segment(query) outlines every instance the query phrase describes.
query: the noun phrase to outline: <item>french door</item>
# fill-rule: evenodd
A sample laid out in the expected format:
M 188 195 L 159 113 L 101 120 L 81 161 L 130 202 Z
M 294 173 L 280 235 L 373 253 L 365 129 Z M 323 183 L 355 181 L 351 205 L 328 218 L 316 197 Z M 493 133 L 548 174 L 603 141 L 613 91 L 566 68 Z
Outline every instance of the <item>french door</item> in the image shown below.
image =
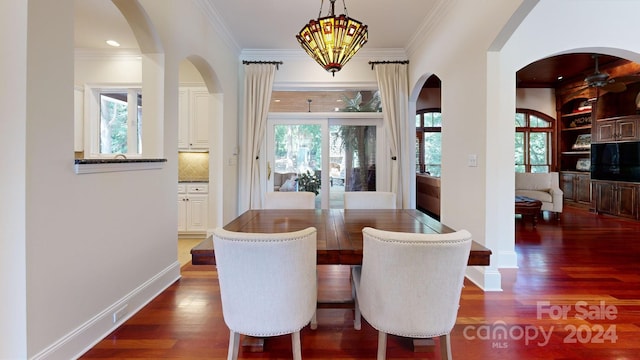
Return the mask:
M 377 154 L 382 154 L 381 148 L 384 140 L 381 116 L 345 114 L 341 113 L 339 117 L 324 117 L 317 114 L 286 114 L 270 115 L 267 126 L 266 137 L 266 161 L 267 187 L 264 191 L 308 191 L 317 192 L 316 208 L 343 208 L 343 191 L 374 191 L 384 182 L 376 174 L 385 172 L 387 164 L 380 164 Z

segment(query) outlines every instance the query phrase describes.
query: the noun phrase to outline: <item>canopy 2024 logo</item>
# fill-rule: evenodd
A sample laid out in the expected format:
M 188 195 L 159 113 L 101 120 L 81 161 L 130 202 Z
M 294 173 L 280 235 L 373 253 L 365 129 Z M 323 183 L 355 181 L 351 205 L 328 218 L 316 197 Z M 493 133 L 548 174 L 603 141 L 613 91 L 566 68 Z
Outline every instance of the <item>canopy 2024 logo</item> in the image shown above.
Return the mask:
M 566 334 L 563 340 L 564 343 L 616 343 L 617 339 L 616 324 L 601 325 L 597 321 L 610 322 L 617 319 L 618 309 L 613 305 L 606 305 L 605 301 L 601 301 L 596 305 L 590 305 L 584 301 L 579 301 L 572 305 L 551 305 L 549 301 L 539 301 L 537 305 L 537 321 L 546 319 L 559 321 L 582 320 L 588 323 L 578 325 L 574 324 L 569 324 L 562 326 L 509 325 L 503 321 L 497 321 L 492 324 L 476 326 L 472 325 L 466 326 L 463 332 L 465 339 L 470 340 L 492 341 L 492 348 L 508 348 L 510 341 L 524 341 L 525 345 L 535 344 L 540 347 L 548 345 L 554 331 L 562 329 Z

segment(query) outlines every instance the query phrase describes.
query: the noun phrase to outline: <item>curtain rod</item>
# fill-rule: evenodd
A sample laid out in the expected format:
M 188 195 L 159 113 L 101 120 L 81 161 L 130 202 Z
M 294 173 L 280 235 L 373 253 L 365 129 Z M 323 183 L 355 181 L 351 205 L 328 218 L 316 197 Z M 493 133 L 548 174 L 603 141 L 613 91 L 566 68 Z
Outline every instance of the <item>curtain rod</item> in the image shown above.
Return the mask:
M 367 62 L 371 65 L 372 70 L 374 69 L 374 65 L 379 64 L 408 64 L 409 62 L 409 60 L 400 60 L 398 61 L 371 61 Z
M 276 65 L 276 69 L 279 70 L 279 65 L 283 64 L 283 62 L 281 61 L 249 61 L 243 60 L 243 62 L 242 63 L 246 65 L 251 64 L 272 64 Z

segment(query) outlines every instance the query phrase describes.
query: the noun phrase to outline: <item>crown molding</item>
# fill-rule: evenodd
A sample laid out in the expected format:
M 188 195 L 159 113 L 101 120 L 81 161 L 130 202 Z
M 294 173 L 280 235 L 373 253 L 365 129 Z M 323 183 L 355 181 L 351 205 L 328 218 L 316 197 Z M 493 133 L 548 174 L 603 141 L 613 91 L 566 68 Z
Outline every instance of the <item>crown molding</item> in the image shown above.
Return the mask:
M 435 6 L 433 11 L 431 11 L 418 28 L 407 44 L 407 55 L 413 55 L 420 47 L 423 39 L 429 37 L 434 30 L 440 23 L 445 16 L 458 0 L 439 0 Z
M 254 61 L 263 61 L 266 59 L 282 61 L 287 60 L 309 59 L 309 55 L 301 48 L 298 49 L 245 49 L 240 52 L 239 60 Z M 352 58 L 355 59 L 381 60 L 407 60 L 407 55 L 405 49 L 398 48 L 380 49 L 369 49 L 363 48 Z
M 237 54 L 241 53 L 241 48 L 232 35 L 228 27 L 223 19 L 215 8 L 211 1 L 203 0 L 196 0 L 195 3 L 197 7 L 201 9 L 205 16 L 216 31 L 218 35 L 220 35 L 222 39 L 229 47 L 233 51 Z
M 369 90 L 374 91 L 378 89 L 378 84 L 375 82 L 366 82 L 362 81 L 358 82 L 338 82 L 330 81 L 328 82 L 274 82 L 273 87 L 274 91 L 334 91 L 363 90 Z

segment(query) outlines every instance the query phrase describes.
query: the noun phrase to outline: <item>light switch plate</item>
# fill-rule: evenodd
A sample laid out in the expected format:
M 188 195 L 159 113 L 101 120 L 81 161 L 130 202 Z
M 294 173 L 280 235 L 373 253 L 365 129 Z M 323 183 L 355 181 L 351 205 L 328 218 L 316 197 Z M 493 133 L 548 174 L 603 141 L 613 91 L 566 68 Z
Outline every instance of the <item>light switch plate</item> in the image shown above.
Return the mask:
M 471 167 L 477 167 L 478 165 L 477 159 L 477 155 L 475 154 L 469 154 L 468 157 L 468 166 Z

